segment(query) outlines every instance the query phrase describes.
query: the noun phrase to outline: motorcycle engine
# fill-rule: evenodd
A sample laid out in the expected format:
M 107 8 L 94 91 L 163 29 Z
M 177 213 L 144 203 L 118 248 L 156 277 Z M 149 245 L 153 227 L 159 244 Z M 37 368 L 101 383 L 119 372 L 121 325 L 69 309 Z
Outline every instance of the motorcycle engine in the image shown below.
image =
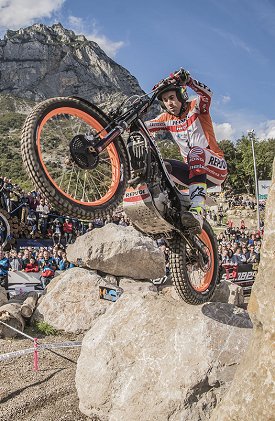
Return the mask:
M 131 179 L 133 180 L 138 176 L 146 174 L 147 166 L 147 160 L 148 152 L 146 139 L 142 135 L 140 132 L 133 131 L 130 135 L 127 142 L 127 147 L 131 164 Z

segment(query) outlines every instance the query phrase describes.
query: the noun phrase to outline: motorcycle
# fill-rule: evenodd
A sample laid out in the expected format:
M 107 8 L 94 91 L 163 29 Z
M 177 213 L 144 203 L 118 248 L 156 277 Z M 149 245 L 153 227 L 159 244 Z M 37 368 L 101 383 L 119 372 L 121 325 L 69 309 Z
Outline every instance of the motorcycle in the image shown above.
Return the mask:
M 190 229 L 186 228 L 181 220 L 181 213 L 190 207 L 189 198 L 173 180 L 169 172 L 169 166 L 163 159 L 157 145 L 152 138 L 142 118 L 156 98 L 158 93 L 165 85 L 175 83 L 181 70 L 158 83 L 150 93 L 129 98 L 108 115 L 91 103 L 78 97 L 59 97 L 46 100 L 37 105 L 26 119 L 22 132 L 21 147 L 23 161 L 32 180 L 41 193 L 49 199 L 50 203 L 64 214 L 84 220 L 88 220 L 109 215 L 123 202 L 123 208 L 135 228 L 156 240 L 164 237 L 169 249 L 169 266 L 173 283 L 180 297 L 189 304 L 197 305 L 209 301 L 215 290 L 218 274 L 218 256 L 216 240 L 212 228 L 205 219 L 201 234 L 197 235 Z

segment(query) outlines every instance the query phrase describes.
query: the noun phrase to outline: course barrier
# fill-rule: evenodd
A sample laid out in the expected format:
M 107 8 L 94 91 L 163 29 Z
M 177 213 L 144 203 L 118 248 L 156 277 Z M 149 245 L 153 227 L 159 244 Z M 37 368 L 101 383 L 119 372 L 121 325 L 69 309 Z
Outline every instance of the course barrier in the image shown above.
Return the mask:
M 38 339 L 27 334 L 17 329 L 2 321 L 0 321 L 2 324 L 21 335 L 22 336 L 32 341 L 33 343 L 33 348 L 25 350 L 26 352 L 21 351 L 17 351 L 5 354 L 0 355 L 0 361 L 3 361 L 17 356 L 21 356 L 31 352 L 33 352 L 33 369 L 34 371 L 38 371 L 38 351 L 44 349 L 51 349 L 55 348 L 60 347 L 60 344 L 50 344 L 38 345 Z M 71 342 L 64 342 L 66 343 L 62 343 L 62 347 L 71 346 L 72 344 Z M 73 342 L 73 347 L 74 346 L 81 346 L 81 342 Z
M 49 349 L 55 349 L 68 348 L 81 347 L 82 343 L 82 341 L 68 341 L 66 342 L 62 342 L 49 344 L 43 344 L 37 345 L 37 351 L 41 351 Z M 3 354 L 0 354 L 0 361 L 5 361 L 16 357 L 20 357 L 34 352 L 34 348 L 28 348 L 24 349 Z

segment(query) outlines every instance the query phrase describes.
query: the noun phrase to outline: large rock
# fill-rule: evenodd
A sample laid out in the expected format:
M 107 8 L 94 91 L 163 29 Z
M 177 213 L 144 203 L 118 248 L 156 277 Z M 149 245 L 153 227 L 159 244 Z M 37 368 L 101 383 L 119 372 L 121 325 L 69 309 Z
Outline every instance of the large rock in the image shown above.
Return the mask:
M 59 276 L 53 279 L 47 287 L 46 294 L 41 297 L 32 319 L 34 321 L 45 321 L 56 329 L 75 333 L 87 330 L 91 327 L 95 320 L 106 311 L 106 307 L 110 304 L 106 301 L 99 299 L 99 286 L 107 283 L 97 274 L 82 268 L 73 268 L 66 271 Z
M 222 280 L 217 286 L 214 293 L 213 297 L 211 298 L 211 302 L 219 302 L 233 304 L 240 307 L 244 306 L 244 296 L 243 289 L 242 287 L 227 280 Z
M 266 208 L 265 231 L 263 244 L 261 250 L 261 260 L 256 280 L 252 288 L 252 293 L 249 304 L 248 309 L 254 325 L 253 334 L 249 346 L 237 371 L 233 382 L 227 394 L 222 401 L 220 406 L 215 409 L 210 421 L 269 421 L 274 420 L 274 403 L 275 397 L 274 380 L 274 315 L 275 287 L 274 283 L 275 275 L 275 197 L 275 161 L 274 159 L 273 170 L 273 181 L 270 189 Z
M 8 303 L 7 291 L 6 291 L 4 287 L 0 286 L 0 308 L 3 305 Z
M 229 304 L 211 303 L 200 306 L 191 306 L 173 298 L 168 292 L 158 294 L 152 291 L 149 283 L 133 283 L 133 290 L 125 280 L 127 288 L 115 304 L 111 304 L 105 314 L 96 320 L 93 326 L 84 338 L 76 372 L 76 384 L 80 402 L 80 410 L 92 419 L 108 421 L 168 421 L 189 421 L 206 420 L 216 404 L 224 393 L 233 377 L 236 368 L 246 348 L 250 335 L 252 325 L 246 311 Z
M 8 303 L 0 307 L 0 322 L 4 322 L 0 324 L 0 337 L 7 338 L 13 338 L 21 335 L 19 332 L 23 332 L 25 326 L 25 322 L 21 314 L 21 305 L 17 303 Z
M 80 237 L 78 237 L 74 244 L 68 246 L 67 255 L 69 260 L 76 263 L 79 258 L 82 260 L 82 265 L 89 268 L 117 276 L 127 277 L 135 279 L 154 279 L 165 275 L 165 263 L 164 254 L 152 239 L 143 235 L 132 227 L 125 227 L 114 224 L 108 224 L 101 228 L 91 231 Z

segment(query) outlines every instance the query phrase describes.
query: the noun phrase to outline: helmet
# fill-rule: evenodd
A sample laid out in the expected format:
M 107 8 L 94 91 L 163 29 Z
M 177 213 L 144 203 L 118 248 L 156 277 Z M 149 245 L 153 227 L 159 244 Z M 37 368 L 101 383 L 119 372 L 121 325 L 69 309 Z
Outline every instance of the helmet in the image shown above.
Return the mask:
M 178 100 L 182 103 L 182 108 L 181 106 L 180 113 L 182 113 L 186 108 L 186 103 L 188 99 L 187 87 L 182 85 L 168 85 L 163 88 L 160 91 L 157 95 L 157 99 L 161 102 L 161 107 L 167 112 L 168 112 L 162 100 L 162 96 L 165 92 L 172 91 L 176 91 L 176 95 Z

